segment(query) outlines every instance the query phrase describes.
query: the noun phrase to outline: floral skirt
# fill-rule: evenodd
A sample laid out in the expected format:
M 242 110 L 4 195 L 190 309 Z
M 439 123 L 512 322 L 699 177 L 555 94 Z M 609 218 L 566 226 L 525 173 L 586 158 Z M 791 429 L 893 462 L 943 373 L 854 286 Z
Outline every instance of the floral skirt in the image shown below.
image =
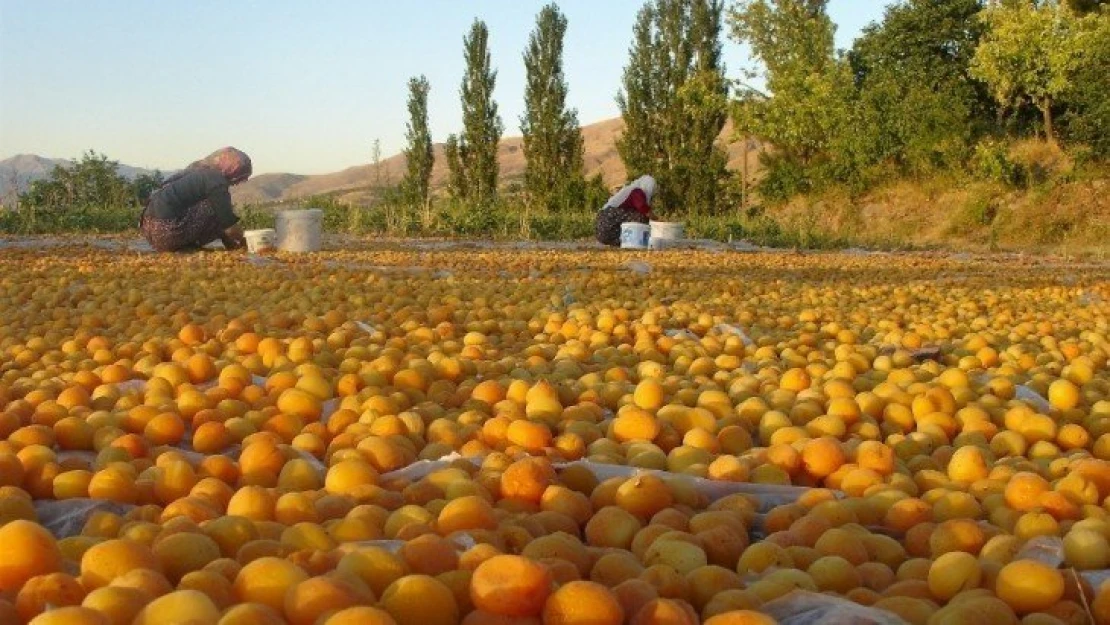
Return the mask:
M 596 237 L 599 242 L 608 246 L 620 246 L 621 227 L 623 223 L 630 222 L 645 224 L 649 223 L 649 218 L 638 211 L 613 207 L 605 207 L 598 214 L 596 220 Z
M 140 231 L 155 251 L 183 251 L 194 250 L 221 238 L 222 233 L 214 210 L 207 201 L 202 201 L 186 210 L 182 216 L 174 219 L 156 218 L 144 213 L 140 220 Z

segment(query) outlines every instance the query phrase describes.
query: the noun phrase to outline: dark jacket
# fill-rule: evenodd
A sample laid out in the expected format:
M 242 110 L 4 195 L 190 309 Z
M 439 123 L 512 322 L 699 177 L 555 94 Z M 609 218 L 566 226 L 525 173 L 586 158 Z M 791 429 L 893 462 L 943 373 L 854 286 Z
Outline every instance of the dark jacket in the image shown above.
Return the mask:
M 225 230 L 236 224 L 240 220 L 233 212 L 227 177 L 216 168 L 205 166 L 192 166 L 168 179 L 151 197 L 146 210 L 146 216 L 156 219 L 175 220 L 182 218 L 190 207 L 207 200 L 216 215 L 220 228 Z

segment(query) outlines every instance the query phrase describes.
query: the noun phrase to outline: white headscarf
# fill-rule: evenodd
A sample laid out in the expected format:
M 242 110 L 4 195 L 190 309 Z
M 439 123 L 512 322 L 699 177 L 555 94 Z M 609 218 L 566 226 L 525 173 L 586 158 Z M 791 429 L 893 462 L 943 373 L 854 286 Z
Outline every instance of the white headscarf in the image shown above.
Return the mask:
M 635 189 L 639 189 L 644 192 L 648 204 L 650 205 L 652 199 L 656 188 L 656 181 L 651 175 L 643 175 L 627 185 L 619 191 L 608 200 L 603 208 L 614 207 L 619 207 L 624 204 Z

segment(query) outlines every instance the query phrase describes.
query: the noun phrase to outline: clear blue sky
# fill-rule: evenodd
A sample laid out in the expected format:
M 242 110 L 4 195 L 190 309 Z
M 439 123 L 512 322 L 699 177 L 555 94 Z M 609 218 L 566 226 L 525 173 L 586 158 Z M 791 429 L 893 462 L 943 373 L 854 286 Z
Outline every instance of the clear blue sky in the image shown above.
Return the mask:
M 508 136 L 519 134 L 524 72 L 521 56 L 542 0 L 191 0 L 185 3 L 142 0 L 0 0 L 0 159 L 24 152 L 68 159 L 92 148 L 126 164 L 171 169 L 180 167 L 218 147 L 232 144 L 252 154 L 256 172 L 326 173 L 370 161 L 372 140 L 379 138 L 383 155 L 393 154 L 403 146 L 407 78 L 423 73 L 431 80 L 430 119 L 435 141 L 442 141 L 462 123 L 457 91 L 463 70 L 462 39 L 475 17 L 485 20 L 490 29 L 492 60 L 498 71 L 496 95 Z M 619 115 L 614 101 L 640 0 L 559 0 L 569 22 L 565 53 L 570 102 L 584 124 Z M 862 27 L 880 17 L 889 0 L 831 0 L 830 12 L 838 27 L 838 46 L 847 48 Z M 728 74 L 735 79 L 748 60 L 745 51 L 732 41 L 725 43 Z

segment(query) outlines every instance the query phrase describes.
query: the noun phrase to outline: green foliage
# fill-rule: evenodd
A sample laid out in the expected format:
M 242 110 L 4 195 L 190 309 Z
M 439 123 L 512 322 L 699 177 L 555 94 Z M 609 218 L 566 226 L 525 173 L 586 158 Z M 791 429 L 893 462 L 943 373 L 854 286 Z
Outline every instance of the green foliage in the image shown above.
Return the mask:
M 610 193 L 603 180 L 602 176 L 600 171 L 587 180 L 583 178 L 568 187 L 563 200 L 563 209 L 573 212 L 579 210 L 596 211 L 609 199 Z
M 568 21 L 553 3 L 541 9 L 523 57 L 526 70 L 525 113 L 520 120 L 526 166 L 524 177 L 524 186 L 532 205 L 550 211 L 566 207 L 565 196 L 574 189 L 583 187 L 583 143 L 576 111 L 566 107 L 567 85 L 563 70 L 563 43 Z
M 496 201 L 499 166 L 497 155 L 498 145 L 504 128 L 493 95 L 497 73 L 492 67 L 488 46 L 489 32 L 484 22 L 476 19 L 464 41 L 464 51 L 466 70 L 460 90 L 460 96 L 463 112 L 463 129 L 460 135 L 449 138 L 447 148 L 448 165 L 451 170 L 451 190 L 456 198 L 472 204 L 478 210 L 485 210 Z
M 406 128 L 406 145 L 404 152 L 406 159 L 406 173 L 401 185 L 411 202 L 422 205 L 428 201 L 429 193 L 429 184 L 434 161 L 433 147 L 428 121 L 428 99 L 430 85 L 426 77 L 422 75 L 411 79 L 408 84 L 409 92 L 407 106 L 409 117 Z
M 625 127 L 617 146 L 630 178 L 636 177 L 652 169 L 660 152 L 660 134 L 656 112 L 660 107 L 660 82 L 654 56 L 656 48 L 654 28 L 657 8 L 649 2 L 639 11 L 634 27 L 629 63 L 624 69 L 622 90 L 617 97 Z
M 529 238 L 543 241 L 591 239 L 595 233 L 595 224 L 596 212 L 585 212 L 529 215 L 527 225 Z
M 1067 107 L 1063 117 L 1064 135 L 1070 141 L 1087 145 L 1094 157 L 1110 159 L 1110 96 L 1110 70 L 1110 14 L 1110 8 L 1104 8 L 1101 13 L 1085 17 L 1078 46 L 1083 52 L 1080 64 L 1073 76 L 1070 87 L 1063 99 Z
M 154 191 L 158 189 L 164 182 L 164 178 L 161 172 L 157 170 L 151 174 L 144 173 L 137 176 L 131 183 L 136 199 L 140 205 L 145 205 Z
M 973 175 L 979 178 L 1009 186 L 1019 186 L 1024 184 L 1026 178 L 1022 167 L 1010 158 L 1008 147 L 1005 143 L 992 139 L 988 139 L 976 144 L 970 163 L 970 169 Z
M 857 123 L 851 130 L 858 165 L 864 169 L 863 177 L 873 178 L 887 166 L 896 174 L 921 175 L 960 166 L 967 157 L 969 147 L 975 138 L 984 132 L 991 114 L 990 100 L 980 83 L 970 76 L 969 65 L 983 32 L 983 23 L 975 18 L 982 8 L 981 0 L 911 0 L 888 7 L 881 22 L 868 26 L 854 44 L 849 57 L 858 90 Z
M 762 197 L 771 202 L 776 203 L 784 201 L 796 195 L 807 193 L 813 190 L 813 171 L 794 159 L 782 154 L 771 153 L 764 156 L 762 161 L 766 174 L 759 184 L 759 191 Z
M 858 193 L 890 178 L 930 175 L 969 167 L 973 176 L 1011 186 L 1036 185 L 1058 177 L 1039 165 L 1011 161 L 1008 142 L 980 141 L 995 134 L 1018 133 L 1039 115 L 1048 138 L 1053 139 L 1053 116 L 1062 109 L 1066 137 L 1100 156 L 1110 152 L 1110 105 L 1105 95 L 1110 89 L 1110 12 L 1096 10 L 1091 3 L 1069 3 L 1090 12 L 1084 16 L 1054 0 L 1013 0 L 986 3 L 982 0 L 906 0 L 888 7 L 882 21 L 866 28 L 847 56 L 834 50 L 834 27 L 826 12 L 827 0 L 740 0 L 729 15 L 733 38 L 748 45 L 761 65 L 768 93 L 745 87 L 732 105 L 738 134 L 757 136 L 770 144 L 772 153 L 762 157 L 765 173 L 758 187 L 762 198 L 774 202 L 834 186 Z M 1012 113 L 1005 125 L 998 123 L 996 101 Z
M 1078 14 L 1082 15 L 1103 10 L 1110 6 L 1110 0 L 1066 0 L 1065 4 L 1073 11 Z
M 462 148 L 458 134 L 450 134 L 445 142 L 444 153 L 448 168 L 448 191 L 451 197 L 457 199 L 464 199 L 469 191 L 465 167 L 463 163 Z
M 118 173 L 118 162 L 109 160 L 105 155 L 88 151 L 71 167 L 56 166 L 48 178 L 33 182 L 27 192 L 20 196 L 20 205 L 43 209 L 58 210 L 81 206 L 133 204 L 137 202 L 136 189 Z M 148 186 L 145 180 L 143 186 Z
M 135 229 L 137 220 L 137 209 L 133 206 L 106 206 L 86 205 L 76 206 L 64 211 L 45 210 L 21 205 L 16 208 L 0 211 L 0 233 L 30 235 L 73 233 L 116 233 Z
M 652 0 L 640 10 L 634 28 L 634 38 L 617 101 L 626 126 L 617 146 L 631 178 L 650 173 L 659 183 L 655 203 L 657 212 L 693 215 L 721 210 L 722 193 L 727 174 L 725 153 L 716 142 L 727 118 L 728 90 L 721 54 L 720 32 L 723 8 L 720 0 Z
M 995 220 L 997 216 L 997 207 L 993 201 L 991 195 L 983 194 L 976 194 L 971 196 L 954 222 L 950 226 L 950 231 L 955 234 L 967 234 L 985 226 L 990 226 Z
M 118 173 L 118 162 L 90 150 L 70 167 L 56 166 L 47 178 L 34 181 L 25 193 L 19 195 L 17 209 L 4 211 L 4 219 L 0 223 L 5 231 L 35 233 L 75 230 L 98 231 L 115 231 L 135 224 L 138 215 L 140 198 L 146 198 L 162 180 L 160 172 L 139 177 L 131 183 Z
M 750 88 L 742 91 L 733 109 L 733 118 L 739 135 L 754 135 L 772 144 L 777 156 L 769 162 L 767 181 L 761 190 L 780 195 L 809 190 L 837 177 L 850 167 L 854 154 L 850 146 L 844 144 L 844 133 L 855 127 L 854 102 L 855 93 L 849 63 L 835 52 L 834 27 L 826 12 L 826 0 L 740 0 L 729 15 L 733 38 L 751 47 L 753 55 L 761 62 L 769 96 Z
M 1048 141 L 1055 141 L 1053 108 L 1059 98 L 1069 91 L 1074 73 L 1081 65 L 1083 20 L 1067 7 L 1054 0 L 1039 2 L 1032 0 L 1015 0 L 1010 2 L 989 5 L 981 14 L 988 30 L 977 50 L 971 65 L 972 75 L 988 84 L 994 98 L 1005 108 L 1012 109 L 1027 102 L 1033 104 L 1043 115 L 1043 130 Z
M 333 231 L 342 231 L 348 228 L 351 221 L 350 214 L 352 209 L 349 205 L 338 202 L 334 197 L 323 195 L 311 196 L 301 204 L 301 208 L 308 209 L 318 209 L 322 211 L 322 222 L 324 230 Z

